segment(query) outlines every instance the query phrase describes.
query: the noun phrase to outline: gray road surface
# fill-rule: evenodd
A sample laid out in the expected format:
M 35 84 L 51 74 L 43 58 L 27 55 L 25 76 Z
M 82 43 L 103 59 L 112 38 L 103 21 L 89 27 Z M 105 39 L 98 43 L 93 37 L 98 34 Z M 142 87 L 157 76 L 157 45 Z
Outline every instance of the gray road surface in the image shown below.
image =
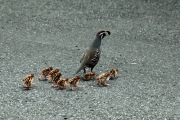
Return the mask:
M 3 120 L 83 120 L 175 120 L 180 120 L 180 0 L 105 0 L 45 0 L 0 0 L 0 96 L 0 119 Z M 96 32 L 100 29 L 110 30 L 112 34 L 102 41 L 102 54 L 99 62 L 94 71 L 97 73 L 105 72 L 113 67 L 119 67 L 119 77 L 115 80 L 109 81 L 110 87 L 98 87 L 96 80 L 86 82 L 80 81 L 81 88 L 75 91 L 71 91 L 67 89 L 63 91 L 51 88 L 51 84 L 45 81 L 37 81 L 38 77 L 41 70 L 50 66 L 61 69 L 64 77 L 72 78 L 79 65 L 79 61 L 85 49 L 94 39 Z M 22 78 L 31 73 L 35 73 L 35 80 L 36 86 L 29 90 L 23 90 L 22 85 Z

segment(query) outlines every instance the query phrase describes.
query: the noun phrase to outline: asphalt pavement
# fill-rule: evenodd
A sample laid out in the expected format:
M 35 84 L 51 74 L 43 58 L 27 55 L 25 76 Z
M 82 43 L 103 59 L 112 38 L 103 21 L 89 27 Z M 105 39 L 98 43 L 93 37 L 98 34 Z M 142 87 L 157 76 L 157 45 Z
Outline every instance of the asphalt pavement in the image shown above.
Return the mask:
M 4 120 L 64 120 L 180 120 L 180 0 L 99 0 L 35 0 L 0 0 L 0 96 L 0 119 Z M 96 80 L 88 81 L 81 80 L 79 83 L 80 88 L 73 91 L 68 88 L 65 90 L 60 90 L 51 87 L 51 83 L 37 80 L 41 70 L 50 66 L 61 70 L 64 77 L 70 78 L 73 77 L 80 64 L 79 62 L 85 49 L 94 39 L 96 34 L 100 29 L 111 30 L 111 35 L 103 39 L 101 49 L 102 51 L 100 60 L 98 64 L 93 70 L 98 74 L 107 71 L 116 66 L 119 70 L 118 77 L 114 80 L 109 80 L 110 87 L 99 87 Z M 30 90 L 24 90 L 22 80 L 25 76 L 32 73 L 35 74 L 34 85 Z M 78 75 L 82 76 L 83 70 Z

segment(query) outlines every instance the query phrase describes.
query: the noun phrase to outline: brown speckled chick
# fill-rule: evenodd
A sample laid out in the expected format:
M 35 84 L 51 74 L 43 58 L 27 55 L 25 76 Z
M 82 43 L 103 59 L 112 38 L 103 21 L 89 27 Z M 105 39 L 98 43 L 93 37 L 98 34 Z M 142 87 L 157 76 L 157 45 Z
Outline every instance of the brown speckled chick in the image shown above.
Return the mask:
M 78 82 L 79 82 L 80 78 L 79 76 L 77 76 L 73 77 L 73 78 L 69 80 L 70 85 L 70 89 L 73 90 L 74 90 L 73 85 L 75 88 L 79 88 L 79 86 L 77 86 Z
M 118 73 L 118 68 L 114 68 L 109 71 L 110 75 L 110 79 L 115 79 L 113 78 L 117 77 Z
M 49 75 L 49 78 L 46 80 L 50 81 L 54 80 L 55 77 L 58 72 L 60 72 L 60 70 L 58 69 L 53 69 L 55 70 L 51 70 L 48 75 Z
M 57 82 L 57 84 L 58 88 L 62 90 L 65 89 L 66 89 L 66 88 L 68 84 L 68 78 L 62 78 L 64 79 L 59 79 Z
M 58 80 L 60 80 L 60 78 L 62 75 L 60 71 L 59 72 L 55 74 L 57 75 L 53 78 L 55 79 L 52 79 L 52 87 L 56 87 L 57 85 Z
M 50 72 L 52 69 L 53 71 L 53 67 L 48 67 L 50 68 L 43 69 L 39 77 L 39 80 L 41 80 L 44 75 L 45 79 L 46 80 L 48 79 L 46 78 Z
M 87 81 L 92 80 L 95 78 L 96 73 L 94 72 L 87 72 L 89 73 L 85 73 L 83 76 L 83 80 Z
M 108 71 L 107 73 L 103 73 L 101 74 L 97 77 L 98 85 L 101 86 L 108 86 L 110 85 L 106 83 L 107 81 L 107 79 L 108 81 L 110 77 L 110 73 Z
M 27 75 L 22 81 L 24 82 L 24 86 L 27 87 L 31 87 L 33 79 L 34 79 L 34 74 L 29 74 L 31 75 Z

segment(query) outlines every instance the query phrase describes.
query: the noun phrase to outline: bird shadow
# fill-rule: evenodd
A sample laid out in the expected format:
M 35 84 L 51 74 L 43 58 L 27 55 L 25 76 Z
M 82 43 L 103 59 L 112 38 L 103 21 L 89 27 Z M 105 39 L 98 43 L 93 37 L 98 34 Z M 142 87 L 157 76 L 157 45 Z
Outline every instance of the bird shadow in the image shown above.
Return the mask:
M 110 78 L 109 80 L 113 80 L 111 81 L 116 80 L 118 79 L 118 78 L 118 76 L 114 78 Z
M 81 91 L 82 90 L 81 86 L 80 88 L 75 88 L 72 90 L 69 88 L 64 88 L 66 89 L 60 88 L 55 88 L 56 91 L 65 91 L 70 92 L 77 91 Z
M 37 79 L 40 81 L 47 81 L 47 79 Z
M 81 87 L 77 88 L 74 88 L 72 91 L 71 89 L 67 89 L 68 92 L 78 91 L 82 91 L 84 89 Z
M 28 91 L 33 89 L 37 87 L 36 85 L 33 85 L 29 87 L 25 86 L 21 86 L 20 89 L 23 91 Z
M 19 87 L 24 91 L 28 91 L 32 89 L 32 87 L 28 87 L 22 86 L 24 87 Z

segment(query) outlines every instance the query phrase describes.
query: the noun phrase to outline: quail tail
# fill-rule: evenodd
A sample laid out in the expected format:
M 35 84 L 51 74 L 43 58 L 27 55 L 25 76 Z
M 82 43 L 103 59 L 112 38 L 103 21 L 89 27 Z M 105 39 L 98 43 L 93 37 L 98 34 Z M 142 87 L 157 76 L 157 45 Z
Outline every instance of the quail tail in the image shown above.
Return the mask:
M 75 74 L 79 73 L 79 72 L 85 68 L 85 65 L 82 63 L 80 67 L 76 72 Z M 85 72 L 85 71 L 84 70 L 84 72 Z
M 76 72 L 75 74 L 79 73 L 82 69 L 81 66 Z

